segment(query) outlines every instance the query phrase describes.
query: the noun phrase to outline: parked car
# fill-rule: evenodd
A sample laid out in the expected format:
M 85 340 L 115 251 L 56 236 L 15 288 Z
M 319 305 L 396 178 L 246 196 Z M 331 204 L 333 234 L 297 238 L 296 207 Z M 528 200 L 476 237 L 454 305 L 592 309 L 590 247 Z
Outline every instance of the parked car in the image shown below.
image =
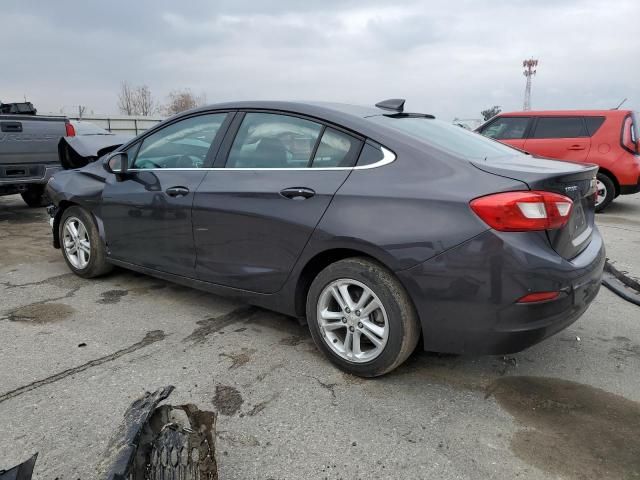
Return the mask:
M 597 110 L 569 111 L 534 111 L 501 113 L 475 130 L 483 135 L 524 150 L 538 156 L 557 159 L 596 164 L 600 167 L 597 177 L 598 187 L 598 196 L 596 204 L 596 211 L 603 211 L 618 195 L 640 193 L 640 119 L 638 114 L 629 110 Z
M 316 345 L 337 366 L 358 376 L 377 376 L 394 369 L 410 355 L 422 335 L 422 347 L 429 351 L 496 354 L 519 351 L 561 330 L 580 317 L 598 292 L 605 258 L 603 242 L 594 221 L 597 166 L 540 159 L 532 164 L 529 155 L 425 114 L 403 113 L 404 100 L 377 103 L 378 108 L 325 104 L 277 102 L 238 102 L 201 108 L 170 118 L 84 168 L 60 172 L 48 184 L 53 241 L 72 271 L 86 279 L 105 274 L 115 265 L 237 299 L 306 320 Z
M 76 135 L 73 127 L 65 117 L 43 116 L 36 115 L 36 111 L 30 102 L 16 104 L 1 104 L 0 112 L 0 196 L 20 193 L 24 201 L 31 207 L 43 206 L 43 194 L 46 183 L 53 174 L 62 169 L 58 157 L 57 145 L 60 138 L 66 135 L 71 136 Z

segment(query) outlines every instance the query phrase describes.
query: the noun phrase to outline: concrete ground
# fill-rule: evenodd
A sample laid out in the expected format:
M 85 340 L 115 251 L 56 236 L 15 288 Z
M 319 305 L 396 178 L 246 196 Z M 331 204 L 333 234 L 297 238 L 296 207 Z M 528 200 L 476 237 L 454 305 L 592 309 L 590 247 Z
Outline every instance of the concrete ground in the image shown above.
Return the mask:
M 218 412 L 217 453 L 220 479 L 531 479 L 640 478 L 640 309 L 603 288 L 588 312 L 569 329 L 524 352 L 506 357 L 460 357 L 417 353 L 398 370 L 380 379 L 364 380 L 344 374 L 332 367 L 317 351 L 306 328 L 291 319 L 151 278 L 121 270 L 99 280 L 82 280 L 69 272 L 59 251 L 52 248 L 45 212 L 26 208 L 19 197 L 3 197 L 0 203 L 0 469 L 10 467 L 39 451 L 35 479 L 91 479 L 108 440 L 130 402 L 145 392 L 171 383 L 177 387 L 169 400 L 173 404 L 189 403 Z M 607 241 L 609 257 L 636 274 L 640 274 L 640 196 L 622 197 L 597 220 Z

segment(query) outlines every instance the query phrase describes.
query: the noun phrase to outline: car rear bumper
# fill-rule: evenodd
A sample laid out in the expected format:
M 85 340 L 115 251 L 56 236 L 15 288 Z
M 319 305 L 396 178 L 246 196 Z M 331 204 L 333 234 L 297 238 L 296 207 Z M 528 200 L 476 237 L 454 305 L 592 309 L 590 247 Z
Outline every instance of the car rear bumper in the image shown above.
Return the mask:
M 636 184 L 626 185 L 620 185 L 620 194 L 625 195 L 639 193 L 640 191 L 640 177 L 638 177 L 637 182 Z
M 53 175 L 63 169 L 61 165 L 33 164 L 27 164 L 23 165 L 0 165 L 0 191 L 5 191 L 11 193 L 17 193 L 23 190 L 27 185 L 34 184 L 46 184 Z
M 490 230 L 420 265 L 397 273 L 413 300 L 422 324 L 425 350 L 461 354 L 503 354 L 517 352 L 537 343 L 567 327 L 581 316 L 598 293 L 605 261 L 604 243 L 595 226 L 590 245 L 570 262 L 562 258 L 550 248 L 545 233 L 501 233 Z M 519 305 L 516 301 L 531 292 L 560 291 L 560 296 L 556 300 Z

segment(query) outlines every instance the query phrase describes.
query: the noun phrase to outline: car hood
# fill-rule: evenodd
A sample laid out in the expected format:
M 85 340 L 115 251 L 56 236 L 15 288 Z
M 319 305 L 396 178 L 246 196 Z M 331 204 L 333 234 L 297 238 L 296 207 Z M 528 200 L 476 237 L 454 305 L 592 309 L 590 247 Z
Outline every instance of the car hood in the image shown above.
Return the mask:
M 129 141 L 132 137 L 124 135 L 85 135 L 87 136 L 64 137 L 60 139 L 58 146 L 58 151 L 60 162 L 65 169 L 73 169 L 82 167 L 113 151 L 123 144 Z

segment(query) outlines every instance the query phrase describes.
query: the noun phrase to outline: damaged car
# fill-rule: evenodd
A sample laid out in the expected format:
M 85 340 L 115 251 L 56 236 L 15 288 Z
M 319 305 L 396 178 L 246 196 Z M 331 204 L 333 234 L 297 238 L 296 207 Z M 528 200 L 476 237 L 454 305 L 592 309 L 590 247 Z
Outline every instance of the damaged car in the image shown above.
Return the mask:
M 594 222 L 597 166 L 538 159 L 425 114 L 404 112 L 404 100 L 392 99 L 370 107 L 314 103 L 274 102 L 235 102 L 199 108 L 172 117 L 108 153 L 94 151 L 87 165 L 58 173 L 48 184 L 53 244 L 60 249 L 70 270 L 84 278 L 98 277 L 118 266 L 270 309 L 306 321 L 317 346 L 336 366 L 353 374 L 368 377 L 382 375 L 403 363 L 419 343 L 424 350 L 462 354 L 502 354 L 520 351 L 569 326 L 583 314 L 599 290 L 605 258 L 604 243 Z

